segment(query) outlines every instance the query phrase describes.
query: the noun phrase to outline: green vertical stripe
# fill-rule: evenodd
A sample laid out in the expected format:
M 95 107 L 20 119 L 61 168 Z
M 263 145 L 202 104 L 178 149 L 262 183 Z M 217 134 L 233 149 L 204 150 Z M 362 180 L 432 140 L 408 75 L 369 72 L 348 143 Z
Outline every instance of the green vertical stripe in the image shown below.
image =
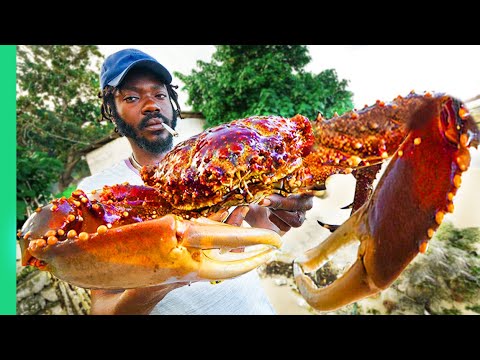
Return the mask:
M 0 137 L 0 142 L 2 150 L 2 176 L 0 176 L 0 190 L 1 194 L 0 219 L 0 315 L 11 315 L 16 313 L 16 196 L 16 78 L 16 45 L 0 45 L 0 122 L 1 126 Z

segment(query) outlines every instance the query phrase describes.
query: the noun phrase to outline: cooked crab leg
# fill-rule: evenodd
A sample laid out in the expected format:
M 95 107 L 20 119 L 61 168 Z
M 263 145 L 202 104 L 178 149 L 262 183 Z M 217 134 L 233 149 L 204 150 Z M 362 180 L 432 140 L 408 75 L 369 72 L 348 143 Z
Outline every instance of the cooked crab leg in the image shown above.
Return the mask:
M 453 211 L 453 198 L 461 183 L 461 173 L 467 170 L 470 163 L 469 146 L 479 146 L 479 131 L 474 121 L 460 102 L 448 96 L 439 96 L 434 98 L 426 99 L 423 105 L 410 115 L 410 133 L 394 156 L 377 186 L 371 199 L 319 246 L 309 251 L 302 257 L 295 260 L 294 269 L 295 279 L 301 293 L 314 308 L 321 310 L 332 310 L 366 297 L 388 287 L 400 274 L 419 252 L 426 252 L 427 243 L 441 223 L 445 213 Z M 361 242 L 356 263 L 339 279 L 325 288 L 319 288 L 303 273 L 314 271 L 340 247 L 355 239 Z
M 102 202 L 90 200 L 82 190 L 75 191 L 69 199 L 59 199 L 42 208 L 25 223 L 20 235 L 23 265 L 30 264 L 51 272 L 61 279 L 81 287 L 110 289 L 143 287 L 176 282 L 225 279 L 238 276 L 255 268 L 268 260 L 275 249 L 281 246 L 280 236 L 270 230 L 251 228 L 241 228 L 203 218 L 187 220 L 171 214 L 160 217 L 164 212 L 170 212 L 171 208 L 158 197 L 155 189 L 143 186 L 116 185 L 105 188 L 99 196 Z M 241 259 L 225 260 L 214 259 L 208 250 L 217 249 L 224 253 L 232 249 L 261 245 L 257 253 L 245 252 Z
M 177 221 L 177 235 L 181 240 L 182 244 L 187 247 L 207 249 L 221 248 L 224 249 L 230 249 L 261 244 L 279 248 L 282 244 L 277 236 L 270 236 L 270 232 L 265 233 L 264 229 L 255 228 L 251 228 L 247 231 L 235 232 L 237 228 L 224 223 L 215 222 L 205 218 L 201 218 L 190 221 Z
M 168 215 L 161 218 L 108 229 L 89 234 L 85 232 L 54 243 L 47 241 L 32 228 L 28 229 L 31 240 L 28 246 L 28 252 L 38 260 L 45 262 L 44 269 L 51 272 L 56 276 L 72 284 L 87 288 L 120 289 L 142 287 L 178 282 L 187 282 L 205 280 L 218 280 L 239 276 L 255 268 L 269 260 L 274 250 L 281 245 L 280 237 L 273 231 L 261 229 L 243 228 L 222 224 L 217 226 L 196 221 L 185 220 L 173 215 Z M 265 245 L 262 251 L 240 260 L 224 261 L 212 259 L 202 251 L 213 248 L 228 249 L 252 245 Z
M 316 247 L 307 251 L 302 257 L 296 259 L 293 265 L 295 278 L 298 287 L 302 295 L 309 304 L 313 307 L 320 310 L 332 310 L 373 294 L 381 290 L 370 281 L 362 262 L 361 254 L 362 248 L 359 252 L 359 259 L 348 271 L 341 279 L 335 281 L 330 285 L 324 288 L 318 288 L 311 278 L 307 277 L 304 273 L 314 272 L 327 262 L 339 249 L 357 240 L 362 239 L 361 224 L 364 208 L 361 208 L 344 223 L 339 227 L 325 240 Z M 367 237 L 363 237 L 363 246 L 367 245 Z

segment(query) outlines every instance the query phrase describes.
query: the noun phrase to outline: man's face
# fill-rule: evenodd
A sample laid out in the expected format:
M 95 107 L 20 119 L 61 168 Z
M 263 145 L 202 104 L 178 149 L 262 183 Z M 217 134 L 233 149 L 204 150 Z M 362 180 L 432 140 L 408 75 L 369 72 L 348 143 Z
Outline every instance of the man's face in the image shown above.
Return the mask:
M 115 92 L 114 97 L 115 106 L 112 110 L 114 120 L 120 134 L 132 140 L 140 147 L 153 154 L 159 154 L 167 151 L 171 149 L 173 142 L 173 136 L 161 125 L 162 121 L 174 129 L 176 126 L 177 118 L 169 98 L 167 90 L 164 84 L 160 81 L 150 72 L 146 70 L 136 69 L 132 69 L 122 82 L 120 89 Z

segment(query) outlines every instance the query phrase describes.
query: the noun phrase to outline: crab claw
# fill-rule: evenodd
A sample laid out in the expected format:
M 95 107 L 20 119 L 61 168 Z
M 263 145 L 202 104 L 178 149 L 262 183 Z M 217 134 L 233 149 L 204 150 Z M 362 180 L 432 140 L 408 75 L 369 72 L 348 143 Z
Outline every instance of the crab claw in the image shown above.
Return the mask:
M 281 239 L 274 231 L 254 228 L 241 228 L 208 220 L 185 220 L 172 214 L 156 219 L 111 227 L 100 225 L 96 231 L 83 232 L 58 230 L 72 212 L 65 200 L 53 212 L 50 205 L 44 207 L 25 224 L 21 244 L 24 264 L 33 264 L 76 286 L 95 289 L 122 289 L 144 287 L 177 282 L 211 281 L 231 278 L 244 274 L 269 260 L 275 249 L 280 247 Z M 227 256 L 214 255 L 216 248 L 225 252 L 238 247 L 255 247 L 259 249 Z
M 425 97 L 423 104 L 411 114 L 408 120 L 410 130 L 407 136 L 393 157 L 378 184 L 371 198 L 342 225 L 317 247 L 310 250 L 294 262 L 294 275 L 299 290 L 309 304 L 315 308 L 322 311 L 333 310 L 371 295 L 389 287 L 419 252 L 425 253 L 428 242 L 442 221 L 445 213 L 454 211 L 453 199 L 461 183 L 461 174 L 469 168 L 470 160 L 469 146 L 477 147 L 479 142 L 479 129 L 461 102 L 445 95 Z M 325 288 L 319 288 L 303 273 L 315 271 L 324 263 L 340 248 L 357 239 L 360 243 L 357 260 L 344 275 Z
M 361 235 L 362 231 L 362 222 L 364 218 L 364 207 L 362 207 L 318 246 L 306 252 L 302 257 L 295 259 L 293 266 L 295 280 L 300 292 L 307 302 L 313 307 L 319 310 L 326 311 L 336 309 L 360 299 L 374 294 L 381 290 L 372 280 L 363 263 L 364 256 L 367 243 L 371 243 L 372 239 Z M 314 272 L 330 259 L 332 255 L 342 247 L 347 245 L 358 239 L 365 240 L 360 247 L 358 259 L 352 267 L 339 279 L 335 281 L 330 285 L 324 288 L 318 288 L 310 277 L 306 276 L 305 273 Z

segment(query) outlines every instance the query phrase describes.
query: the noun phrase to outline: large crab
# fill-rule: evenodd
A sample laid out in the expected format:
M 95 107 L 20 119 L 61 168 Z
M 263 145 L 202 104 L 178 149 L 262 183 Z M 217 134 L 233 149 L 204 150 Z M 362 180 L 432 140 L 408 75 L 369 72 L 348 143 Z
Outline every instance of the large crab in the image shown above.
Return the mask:
M 417 254 L 425 251 L 427 243 L 441 222 L 445 213 L 453 211 L 452 201 L 461 182 L 461 173 L 467 170 L 470 162 L 469 146 L 479 146 L 479 130 L 463 104 L 450 96 L 441 94 L 411 94 L 404 98 L 398 97 L 388 104 L 378 101 L 375 105 L 326 120 L 320 116 L 312 123 L 301 114 L 289 119 L 277 116 L 258 116 L 236 121 L 210 129 L 178 145 L 155 167 L 146 167 L 141 171 L 145 186 L 118 185 L 108 186 L 89 196 L 79 189 L 71 197 L 54 200 L 31 217 L 19 233 L 23 265 L 34 265 L 76 285 L 88 288 L 120 289 L 142 287 L 174 282 L 207 281 L 226 279 L 241 275 L 268 261 L 273 251 L 281 246 L 281 238 L 271 230 L 232 226 L 205 218 L 221 209 L 257 202 L 272 193 L 289 194 L 322 189 L 327 178 L 332 174 L 352 172 L 357 179 L 357 188 L 353 204 L 353 215 L 323 242 L 294 262 L 295 279 L 302 294 L 311 305 L 320 310 L 334 309 L 375 293 L 389 286 Z M 344 276 L 325 288 L 319 289 L 304 272 L 316 271 L 339 247 L 353 240 L 361 241 L 357 261 Z M 372 183 L 382 161 L 390 158 L 390 163 L 372 195 Z M 229 250 L 246 246 L 246 252 L 232 254 Z

